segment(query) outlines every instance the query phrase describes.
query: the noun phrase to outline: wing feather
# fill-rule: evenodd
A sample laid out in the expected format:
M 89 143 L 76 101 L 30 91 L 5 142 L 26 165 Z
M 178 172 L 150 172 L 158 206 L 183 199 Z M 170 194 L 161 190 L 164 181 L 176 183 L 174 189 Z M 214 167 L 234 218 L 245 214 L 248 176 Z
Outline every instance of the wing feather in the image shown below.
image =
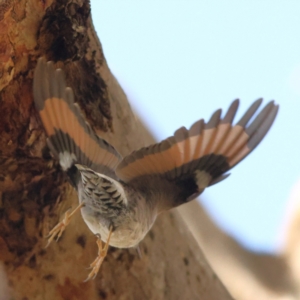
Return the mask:
M 275 105 L 273 101 L 269 102 L 255 118 L 254 118 L 263 100 L 259 99 L 253 103 L 237 123 L 236 125 L 232 125 L 233 121 L 238 109 L 239 101 L 237 98 L 230 106 L 224 117 L 222 118 L 220 109 L 215 112 L 206 124 L 202 119 L 193 124 L 188 131 L 184 126 L 177 130 L 174 135 L 159 143 L 136 151 L 123 159 L 117 168 L 116 172 L 120 179 L 126 182 L 130 182 L 144 176 L 155 176 L 164 177 L 170 181 L 178 182 L 194 176 L 195 181 L 195 171 L 201 171 L 201 175 L 197 173 L 198 178 L 208 180 L 208 185 L 215 183 L 227 177 L 227 174 L 224 174 L 249 154 L 262 140 L 272 125 L 278 111 L 278 105 Z
M 61 155 L 66 153 L 73 157 L 73 163 L 84 165 L 92 169 L 96 172 L 99 172 L 109 176 L 115 177 L 115 170 L 121 158 L 118 152 L 109 144 L 103 139 L 97 136 L 83 116 L 78 105 L 74 103 L 74 95 L 72 89 L 66 86 L 64 72 L 60 69 L 55 70 L 52 62 L 46 62 L 44 58 L 39 58 L 37 66 L 34 75 L 34 100 L 45 129 L 49 138 L 48 144 L 53 154 L 59 159 L 62 165 Z M 71 166 L 64 165 L 65 169 Z

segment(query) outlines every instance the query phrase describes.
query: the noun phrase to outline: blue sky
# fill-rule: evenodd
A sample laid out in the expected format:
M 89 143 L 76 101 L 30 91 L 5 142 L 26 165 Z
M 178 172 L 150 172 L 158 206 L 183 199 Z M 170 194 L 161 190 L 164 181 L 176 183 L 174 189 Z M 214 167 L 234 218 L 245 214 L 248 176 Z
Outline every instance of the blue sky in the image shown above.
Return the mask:
M 231 176 L 221 183 L 206 190 L 202 196 L 201 201 L 217 223 L 249 248 L 257 250 L 276 251 L 280 245 L 278 237 L 286 211 L 287 204 L 292 188 L 300 177 L 300 159 L 298 154 L 300 146 L 300 123 L 299 119 L 300 105 L 300 40 L 299 36 L 300 22 L 300 1 L 283 1 L 276 0 L 250 1 L 184 1 L 174 0 L 154 1 L 122 0 L 115 1 L 91 0 L 94 25 L 101 41 L 108 64 L 126 92 L 133 108 L 139 114 L 158 140 L 162 139 L 170 135 L 182 125 L 188 127 L 197 120 L 203 118 L 207 120 L 217 108 L 227 109 L 232 100 L 236 98 L 241 98 L 240 114 L 244 112 L 255 99 L 263 96 L 266 102 L 273 99 L 280 104 L 279 115 L 268 135 L 253 153 L 231 171 Z

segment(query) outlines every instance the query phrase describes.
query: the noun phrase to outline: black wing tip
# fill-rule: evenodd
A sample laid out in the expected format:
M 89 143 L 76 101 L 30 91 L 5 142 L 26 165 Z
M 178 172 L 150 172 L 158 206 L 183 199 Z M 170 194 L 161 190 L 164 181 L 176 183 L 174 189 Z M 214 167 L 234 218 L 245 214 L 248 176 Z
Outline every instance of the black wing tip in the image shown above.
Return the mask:
M 200 135 L 205 125 L 204 119 L 201 119 L 192 124 L 189 130 L 189 135 L 190 137 L 198 135 Z
M 217 109 L 212 115 L 209 121 L 207 123 L 206 122 L 205 129 L 209 129 L 216 128 L 218 125 L 219 124 L 222 111 L 221 107 L 220 109 Z
M 180 142 L 188 138 L 188 130 L 186 129 L 187 128 L 183 126 L 181 127 L 174 132 L 174 136 L 177 142 Z
M 55 65 L 52 61 L 48 61 L 43 57 L 38 58 L 36 67 L 34 71 L 33 88 L 34 101 L 37 109 L 40 111 L 44 109 L 44 105 L 46 100 L 53 97 L 62 99 L 71 104 L 73 97 L 72 92 L 67 91 L 65 79 L 65 74 L 63 70 L 59 68 L 55 69 Z M 65 97 L 67 92 L 69 97 Z
M 38 110 L 39 111 L 43 110 L 45 101 L 50 97 L 49 80 L 49 68 L 48 63 L 44 57 L 39 57 L 41 58 L 38 58 L 36 67 L 34 71 L 33 86 L 33 92 L 35 105 Z
M 232 124 L 234 118 L 239 107 L 240 103 L 240 99 L 236 98 L 230 105 L 224 117 L 221 121 L 221 124 Z
M 235 98 L 230 105 L 230 107 L 233 106 L 237 106 L 235 105 L 239 106 L 241 101 L 240 100 L 239 98 Z
M 265 124 L 266 119 L 268 119 L 270 114 L 272 114 L 274 110 L 278 111 L 278 105 L 275 105 L 274 100 L 271 100 L 264 106 L 252 122 L 248 126 L 245 130 L 248 135 L 251 136 L 258 130 L 259 130 L 262 125 Z
M 260 98 L 258 99 L 252 103 L 248 109 L 243 115 L 239 121 L 238 121 L 236 125 L 238 125 L 242 127 L 246 127 L 250 120 L 257 111 L 259 108 L 263 100 L 261 99 L 263 98 Z
M 39 57 L 37 60 L 37 66 L 36 64 L 35 73 L 37 70 L 41 70 L 40 69 L 45 67 L 47 63 L 47 61 L 45 57 Z
M 274 101 L 270 101 L 268 105 L 271 106 L 263 120 L 260 124 L 258 128 L 250 134 L 252 135 L 248 142 L 247 146 L 253 151 L 256 147 L 264 138 L 267 134 L 272 126 L 275 120 L 279 110 L 279 105 L 274 104 Z
M 34 71 L 33 84 L 33 92 L 34 100 L 36 108 L 40 111 L 43 109 L 44 105 L 44 99 L 45 95 L 43 91 L 42 84 L 43 84 L 42 79 L 43 81 L 43 76 L 46 64 L 46 60 L 42 57 L 41 57 L 37 60 L 37 64 L 36 67 Z

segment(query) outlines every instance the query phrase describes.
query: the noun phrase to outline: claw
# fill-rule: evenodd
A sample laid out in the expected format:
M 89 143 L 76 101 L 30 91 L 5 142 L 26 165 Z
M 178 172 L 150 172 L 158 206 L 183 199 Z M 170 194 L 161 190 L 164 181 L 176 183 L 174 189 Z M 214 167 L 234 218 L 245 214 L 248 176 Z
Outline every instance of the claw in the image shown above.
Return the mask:
M 98 255 L 94 261 L 90 264 L 90 268 L 92 268 L 92 270 L 84 281 L 85 282 L 89 281 L 91 279 L 95 279 L 102 264 L 107 254 L 107 253 L 112 232 L 113 232 L 113 228 L 111 226 L 107 241 L 106 242 L 104 247 L 103 248 L 102 241 L 100 238 L 100 235 L 96 237 L 98 238 L 96 242 L 98 247 Z
M 49 233 L 46 238 L 48 238 L 48 240 L 47 244 L 45 248 L 47 248 L 54 239 L 56 239 L 56 243 L 58 241 L 64 231 L 66 227 L 69 223 L 71 219 L 72 216 L 84 206 L 84 203 L 79 204 L 70 214 L 70 210 L 66 211 L 66 212 L 62 221 L 57 224 Z
M 142 253 L 139 245 L 137 245 L 136 248 L 137 254 L 138 252 L 139 259 L 142 259 Z

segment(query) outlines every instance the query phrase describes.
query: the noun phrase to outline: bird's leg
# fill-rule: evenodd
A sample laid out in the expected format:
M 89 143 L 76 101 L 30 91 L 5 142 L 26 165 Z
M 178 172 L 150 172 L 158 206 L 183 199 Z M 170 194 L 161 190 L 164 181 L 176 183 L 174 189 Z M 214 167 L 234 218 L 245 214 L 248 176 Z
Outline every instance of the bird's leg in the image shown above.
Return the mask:
M 85 204 L 82 201 L 71 213 L 69 209 L 65 214 L 63 220 L 56 225 L 49 233 L 47 237 L 48 238 L 48 242 L 46 246 L 47 248 L 49 245 L 56 236 L 56 242 L 60 238 L 67 225 L 69 224 L 70 220 L 74 214 L 80 210 Z
M 142 259 L 142 253 L 140 247 L 140 245 L 137 245 L 136 248 L 137 254 L 138 252 L 139 259 Z
M 98 247 L 98 255 L 94 261 L 90 264 L 90 266 L 92 269 L 85 281 L 85 282 L 91 279 L 94 279 L 96 276 L 103 262 L 105 257 L 106 257 L 112 232 L 113 232 L 113 227 L 111 226 L 107 240 L 104 246 L 105 247 L 103 247 L 101 238 L 99 236 L 96 242 Z

